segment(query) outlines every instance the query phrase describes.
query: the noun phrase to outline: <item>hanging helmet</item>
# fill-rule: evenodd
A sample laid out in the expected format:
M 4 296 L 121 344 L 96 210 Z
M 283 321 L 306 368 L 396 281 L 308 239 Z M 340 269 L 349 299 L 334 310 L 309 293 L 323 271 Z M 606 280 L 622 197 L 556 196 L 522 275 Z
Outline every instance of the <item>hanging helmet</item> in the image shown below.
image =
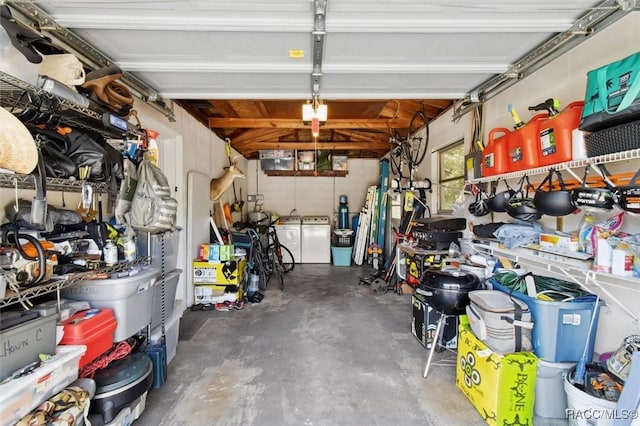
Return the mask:
M 510 188 L 505 179 L 505 182 L 507 189 L 496 194 L 496 190 L 499 183 L 499 179 L 493 188 L 492 195 L 487 199 L 486 203 L 489 209 L 495 212 L 506 212 L 506 205 L 510 198 L 515 195 L 515 191 L 511 188 Z
M 520 182 L 520 188 L 509 200 L 506 204 L 506 211 L 510 216 L 523 221 L 538 221 L 542 216 L 542 212 L 539 211 L 535 205 L 533 199 L 528 196 L 528 192 L 530 184 L 528 177 L 524 176 Z M 527 183 L 526 191 L 524 188 L 524 182 Z
M 475 200 L 469 205 L 469 212 L 473 215 L 477 217 L 484 216 L 490 213 L 490 210 L 486 203 L 487 199 L 487 194 L 482 190 L 478 190 Z

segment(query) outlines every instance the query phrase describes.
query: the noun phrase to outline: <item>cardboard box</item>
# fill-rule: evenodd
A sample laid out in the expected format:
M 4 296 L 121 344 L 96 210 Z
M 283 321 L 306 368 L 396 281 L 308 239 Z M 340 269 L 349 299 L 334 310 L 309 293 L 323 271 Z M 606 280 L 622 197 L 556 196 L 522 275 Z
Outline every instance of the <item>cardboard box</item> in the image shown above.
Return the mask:
M 220 250 L 221 246 L 217 244 L 210 244 L 209 247 L 209 252 L 208 261 L 217 261 L 221 260 L 220 257 Z
M 418 294 L 413 294 L 412 299 L 413 313 L 411 326 L 413 334 L 424 347 L 430 349 L 434 338 L 438 321 L 441 315 L 436 311 L 427 303 L 424 295 Z M 449 316 L 445 322 L 442 340 L 443 345 L 447 348 L 454 349 L 457 347 L 457 340 L 458 316 Z
M 237 257 L 232 260 L 227 261 L 209 262 L 205 262 L 197 260 L 193 260 L 193 282 L 195 285 L 206 284 L 239 284 L 243 281 L 246 258 Z
M 220 261 L 220 246 L 217 244 L 201 244 L 199 250 L 199 255 L 198 260 L 206 262 L 209 261 Z
M 218 255 L 219 259 L 218 260 L 222 262 L 233 260 L 234 256 L 234 248 L 233 244 L 228 244 L 226 245 L 218 245 L 219 251 Z
M 473 334 L 466 316 L 462 315 L 460 319 L 456 375 L 456 385 L 476 408 L 488 425 L 523 424 L 532 424 L 536 377 L 537 373 L 537 357 L 531 352 L 515 352 L 502 356 L 493 352 Z
M 241 286 L 231 285 L 198 285 L 194 287 L 194 300 L 196 304 L 210 303 L 214 304 L 217 303 L 241 301 L 243 297 L 243 291 Z
M 551 234 L 541 233 L 539 237 L 539 242 L 540 246 L 545 247 L 554 247 L 561 248 L 567 251 L 577 252 L 579 247 L 577 237 L 573 237 Z

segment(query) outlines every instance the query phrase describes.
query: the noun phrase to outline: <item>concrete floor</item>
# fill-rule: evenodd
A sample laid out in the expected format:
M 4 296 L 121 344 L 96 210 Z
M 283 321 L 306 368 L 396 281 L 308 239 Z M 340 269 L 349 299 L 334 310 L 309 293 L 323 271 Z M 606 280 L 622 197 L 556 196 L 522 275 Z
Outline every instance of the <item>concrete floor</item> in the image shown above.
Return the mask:
M 247 304 L 243 310 L 226 312 L 210 311 L 185 312 L 181 322 L 179 343 L 176 356 L 170 365 L 168 380 L 164 386 L 149 392 L 145 411 L 135 424 L 140 426 L 179 425 L 300 425 L 310 426 L 333 425 L 481 425 L 485 423 L 474 407 L 456 387 L 454 367 L 433 366 L 427 379 L 421 377 L 428 353 L 411 333 L 411 296 L 394 294 L 376 295 L 368 286 L 358 285 L 358 277 L 369 272 L 365 268 L 299 264 L 286 278 L 286 288 L 283 293 L 272 282 L 260 304 Z M 436 359 L 451 355 L 445 352 L 436 355 Z

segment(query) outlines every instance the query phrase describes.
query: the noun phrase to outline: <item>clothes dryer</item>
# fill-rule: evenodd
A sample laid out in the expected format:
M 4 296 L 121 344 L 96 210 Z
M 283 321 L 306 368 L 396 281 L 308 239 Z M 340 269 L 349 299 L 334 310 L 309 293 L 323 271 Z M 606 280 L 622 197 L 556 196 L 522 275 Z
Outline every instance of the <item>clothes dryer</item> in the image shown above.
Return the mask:
M 329 216 L 304 216 L 302 219 L 301 232 L 302 236 L 301 257 L 301 263 L 331 263 L 331 228 Z

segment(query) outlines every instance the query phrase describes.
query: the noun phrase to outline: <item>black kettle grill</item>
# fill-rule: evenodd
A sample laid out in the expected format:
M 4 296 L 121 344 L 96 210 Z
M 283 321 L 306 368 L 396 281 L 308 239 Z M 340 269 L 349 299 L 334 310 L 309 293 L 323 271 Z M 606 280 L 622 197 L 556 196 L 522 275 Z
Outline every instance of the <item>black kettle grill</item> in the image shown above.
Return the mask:
M 445 270 L 427 269 L 423 275 L 419 287 L 422 293 L 426 298 L 429 305 L 442 314 L 449 315 L 460 315 L 465 313 L 466 306 L 470 303 L 468 295 L 469 292 L 478 289 L 480 282 L 479 278 L 474 274 L 470 272 L 454 270 Z

